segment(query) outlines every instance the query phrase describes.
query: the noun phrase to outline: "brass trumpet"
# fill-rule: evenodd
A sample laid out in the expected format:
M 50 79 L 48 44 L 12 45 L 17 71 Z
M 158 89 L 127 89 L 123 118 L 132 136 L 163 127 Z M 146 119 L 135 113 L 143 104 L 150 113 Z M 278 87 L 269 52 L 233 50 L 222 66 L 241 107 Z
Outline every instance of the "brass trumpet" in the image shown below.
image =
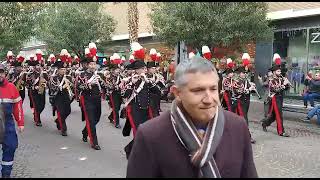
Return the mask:
M 39 81 L 39 85 L 38 94 L 43 94 L 45 90 L 45 89 L 47 86 L 47 82 L 43 75 L 43 73 L 45 72 L 41 71 L 40 75 L 39 79 L 40 77 Z

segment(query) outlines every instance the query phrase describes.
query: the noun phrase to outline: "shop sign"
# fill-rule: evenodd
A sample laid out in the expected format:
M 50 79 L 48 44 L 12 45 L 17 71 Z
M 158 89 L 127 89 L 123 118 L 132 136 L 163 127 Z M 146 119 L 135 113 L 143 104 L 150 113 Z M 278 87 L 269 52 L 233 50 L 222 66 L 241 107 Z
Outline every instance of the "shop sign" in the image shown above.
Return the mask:
M 311 41 L 311 43 L 320 43 L 320 32 L 316 32 L 318 33 L 312 33 L 311 35 L 314 37 Z

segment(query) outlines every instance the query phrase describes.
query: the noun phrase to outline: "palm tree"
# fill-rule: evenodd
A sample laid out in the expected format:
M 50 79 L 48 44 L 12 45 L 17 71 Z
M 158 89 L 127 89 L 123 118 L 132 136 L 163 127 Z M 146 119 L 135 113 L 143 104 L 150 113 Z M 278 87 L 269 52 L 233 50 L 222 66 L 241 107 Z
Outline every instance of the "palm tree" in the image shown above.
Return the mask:
M 137 4 L 137 2 L 128 2 L 128 15 L 127 13 L 128 19 L 128 23 L 129 39 L 130 45 L 133 42 L 137 42 L 138 40 L 138 30 L 139 14 Z

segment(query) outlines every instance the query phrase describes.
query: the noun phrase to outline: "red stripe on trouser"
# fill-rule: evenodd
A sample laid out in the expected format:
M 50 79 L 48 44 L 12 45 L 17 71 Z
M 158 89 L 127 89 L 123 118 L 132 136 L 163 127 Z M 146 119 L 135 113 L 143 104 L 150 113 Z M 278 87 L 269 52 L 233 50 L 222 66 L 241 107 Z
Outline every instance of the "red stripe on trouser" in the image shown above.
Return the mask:
M 223 97 L 227 105 L 228 111 L 232 111 L 231 108 L 229 101 L 228 94 L 227 92 L 224 92 Z
M 116 115 L 115 112 L 116 114 L 115 109 L 113 98 L 113 97 L 114 96 L 110 95 L 110 100 L 112 108 L 113 120 L 115 126 L 116 124 Z
M 133 135 L 135 138 L 136 130 L 137 130 L 135 125 L 134 122 L 133 118 L 131 113 L 132 111 L 131 105 L 128 105 L 126 108 L 127 113 L 127 117 L 128 117 L 130 123 L 133 130 Z
M 149 119 L 152 119 L 154 117 L 153 114 L 152 109 L 149 105 L 148 109 Z
M 277 128 L 278 134 L 282 134 L 283 132 L 283 128 L 281 122 L 280 111 L 279 113 L 278 107 L 276 101 L 276 97 L 274 96 L 273 95 L 272 102 L 275 113 L 276 117 L 275 116 L 277 124 Z
M 86 110 L 84 102 L 84 98 L 82 95 L 80 98 L 80 102 L 81 102 L 84 113 L 86 124 L 87 132 L 89 136 L 91 145 L 93 145 L 93 140 L 92 136 L 91 131 L 89 120 Z
M 61 116 L 59 111 L 57 109 L 57 116 L 60 126 L 60 130 L 63 131 L 62 125 L 62 121 Z
M 32 97 L 32 92 L 30 92 L 30 98 L 33 106 L 34 112 L 34 119 L 37 124 L 38 121 L 38 116 L 35 103 L 34 102 L 33 95 Z
M 238 100 L 237 107 L 237 112 L 240 116 L 244 117 L 244 115 L 242 109 L 241 104 Z

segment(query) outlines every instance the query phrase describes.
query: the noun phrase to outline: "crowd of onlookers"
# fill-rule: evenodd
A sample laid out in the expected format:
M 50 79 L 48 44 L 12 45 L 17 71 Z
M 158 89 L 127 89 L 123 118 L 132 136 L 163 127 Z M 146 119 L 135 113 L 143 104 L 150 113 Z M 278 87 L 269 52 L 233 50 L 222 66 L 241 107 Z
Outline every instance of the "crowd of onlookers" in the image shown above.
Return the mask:
M 301 120 L 309 122 L 310 120 L 313 116 L 317 115 L 317 124 L 320 125 L 320 105 L 315 106 L 314 100 L 318 98 L 319 100 L 320 98 L 320 72 L 315 72 L 313 75 L 312 71 L 311 71 L 307 73 L 304 83 L 305 87 L 303 92 L 302 94 L 305 108 L 309 107 L 308 106 L 308 102 L 310 103 L 311 107 L 313 107 L 308 113 L 306 117 Z

